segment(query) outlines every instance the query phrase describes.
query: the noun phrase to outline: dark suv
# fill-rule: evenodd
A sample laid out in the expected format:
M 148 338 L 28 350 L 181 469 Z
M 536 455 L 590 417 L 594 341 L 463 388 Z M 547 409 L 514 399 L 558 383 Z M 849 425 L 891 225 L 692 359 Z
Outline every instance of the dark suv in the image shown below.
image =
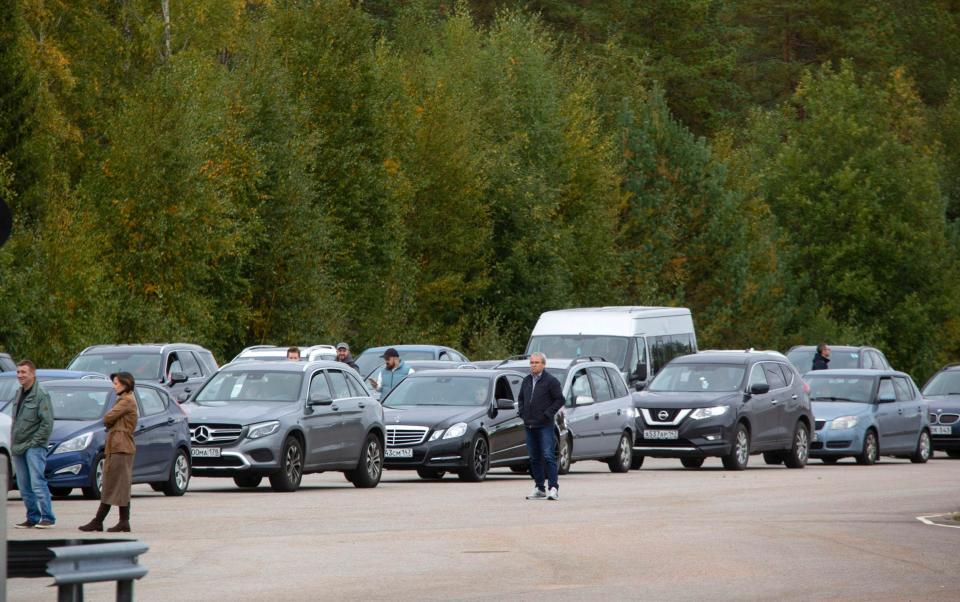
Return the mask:
M 197 345 L 182 343 L 167 344 L 98 345 L 87 348 L 74 358 L 67 369 L 97 372 L 107 375 L 122 371 L 130 372 L 137 380 L 158 383 L 164 386 L 176 401 L 183 402 L 217 370 L 217 364 L 211 352 Z
M 803 468 L 807 462 L 814 419 L 805 385 L 796 369 L 780 353 L 748 351 L 709 351 L 680 357 L 673 360 L 654 378 L 646 389 L 633 397 L 638 412 L 634 452 L 636 465 L 642 464 L 642 456 L 680 458 L 684 467 L 699 468 L 707 456 L 719 456 L 727 470 L 744 470 L 751 454 L 763 452 L 767 464 L 785 463 L 789 468 Z
M 838 346 L 828 345 L 831 351 L 829 369 L 857 369 L 892 370 L 890 363 L 882 352 L 876 348 L 863 346 Z M 817 347 L 812 345 L 794 346 L 787 353 L 787 358 L 797 369 L 802 374 L 811 371 L 813 362 Z
M 293 491 L 299 488 L 302 474 L 341 470 L 356 487 L 376 487 L 381 477 L 385 436 L 382 408 L 362 385 L 356 372 L 342 363 L 331 361 L 300 362 L 250 361 L 227 365 L 207 381 L 183 408 L 189 414 L 194 475 L 211 477 L 232 477 L 239 487 L 254 488 L 267 476 L 274 491 Z
M 936 373 L 923 387 L 922 393 L 928 404 L 928 408 L 933 450 L 945 451 L 950 458 L 960 458 L 960 364 L 949 364 Z

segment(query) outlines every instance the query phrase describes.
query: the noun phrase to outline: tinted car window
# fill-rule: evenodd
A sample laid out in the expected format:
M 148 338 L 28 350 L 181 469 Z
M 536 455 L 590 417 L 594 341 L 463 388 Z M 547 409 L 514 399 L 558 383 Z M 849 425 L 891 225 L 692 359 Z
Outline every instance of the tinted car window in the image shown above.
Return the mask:
M 385 407 L 395 407 L 425 405 L 430 406 L 480 406 L 488 402 L 489 379 L 485 377 L 455 376 L 419 376 L 405 378 L 387 396 L 384 401 Z
M 181 369 L 189 377 L 197 377 L 202 376 L 199 365 L 192 353 L 188 351 L 181 351 L 176 354 L 180 361 Z
M 785 387 L 786 385 L 781 371 L 776 363 L 764 362 L 762 364 L 765 376 L 771 389 L 780 389 Z
M 870 403 L 873 399 L 873 391 L 876 385 L 876 377 L 846 376 L 837 376 L 831 375 L 827 372 L 818 372 L 805 376 L 811 391 L 809 393 L 811 401 L 829 401 Z
M 345 375 L 340 370 L 328 370 L 328 375 L 334 395 L 333 394 L 334 399 L 341 399 L 348 398 L 353 396 L 347 383 Z
M 623 337 L 587 335 L 544 335 L 531 337 L 526 353 L 543 352 L 547 357 L 568 358 L 598 356 L 619 366 L 624 366 L 630 339 Z
M 156 415 L 161 413 L 166 409 L 164 401 L 156 391 L 146 387 L 138 387 L 137 392 L 141 405 L 144 416 Z
M 365 388 L 359 383 L 353 375 L 345 372 L 344 375 L 345 375 L 353 397 L 365 397 L 369 395 Z
M 783 375 L 784 380 L 787 386 L 792 386 L 795 376 L 793 369 L 789 365 L 781 363 L 775 364 L 779 367 Z
M 888 377 L 881 380 L 878 392 L 878 398 L 896 398 L 896 393 L 892 381 Z
M 161 357 L 159 353 L 144 352 L 140 353 L 112 352 L 108 353 L 90 353 L 79 356 L 70 364 L 69 369 L 74 370 L 98 372 L 107 375 L 124 371 L 130 372 L 138 380 L 152 380 L 158 377 L 160 370 Z
M 624 397 L 628 395 L 627 389 L 620 374 L 611 368 L 605 368 L 609 380 L 613 387 L 613 392 L 616 398 Z
M 872 351 L 871 354 L 873 357 L 874 368 L 878 369 L 891 369 L 890 365 L 883 354 L 878 351 Z
M 48 389 L 50 395 L 54 418 L 60 420 L 95 420 L 101 418 L 105 412 L 108 400 L 112 399 L 112 391 L 107 390 L 69 389 L 52 388 Z
M 649 391 L 676 392 L 729 392 L 741 390 L 745 368 L 739 365 L 682 363 L 668 366 L 657 375 L 648 387 Z
M 749 386 L 751 387 L 756 384 L 769 384 L 766 377 L 765 371 L 762 364 L 755 364 L 752 369 L 750 377 Z
M 897 398 L 898 401 L 911 401 L 914 397 L 913 390 L 906 378 L 902 377 L 896 377 L 893 379 Z
M 862 354 L 862 368 L 867 369 L 880 369 L 880 366 L 875 365 L 872 352 L 867 351 Z
M 507 377 L 501 377 L 497 379 L 495 387 L 495 399 L 507 399 L 514 401 L 515 399 L 509 381 Z
M 585 370 L 581 369 L 576 372 L 573 378 L 570 391 L 570 395 L 567 401 L 567 405 L 571 405 L 579 397 L 584 397 L 593 399 L 593 394 L 591 390 L 589 381 Z
M 599 402 L 608 401 L 613 398 L 613 392 L 604 370 L 599 367 L 590 367 L 587 371 L 592 381 L 596 396 L 595 401 Z
M 924 387 L 923 394 L 926 396 L 935 396 L 960 395 L 960 370 L 949 370 L 940 372 Z M 3 395 L 0 395 L 1 400 Z
M 220 372 L 211 378 L 198 395 L 195 401 L 199 403 L 214 401 L 269 401 L 286 402 L 298 399 L 303 375 L 297 372 L 262 370 L 264 371 L 236 371 Z
M 319 372 L 312 378 L 309 394 L 312 397 L 318 395 L 325 398 L 332 399 L 333 395 L 330 389 L 328 381 L 323 372 Z

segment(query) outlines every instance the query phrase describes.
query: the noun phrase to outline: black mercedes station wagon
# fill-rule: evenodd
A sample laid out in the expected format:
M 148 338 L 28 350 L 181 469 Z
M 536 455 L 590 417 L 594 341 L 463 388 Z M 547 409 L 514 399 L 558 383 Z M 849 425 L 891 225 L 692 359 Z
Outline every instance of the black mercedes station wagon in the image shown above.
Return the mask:
M 674 359 L 654 378 L 646 389 L 633 397 L 638 412 L 633 464 L 638 468 L 644 457 L 677 457 L 686 468 L 699 468 L 708 456 L 719 456 L 725 468 L 732 470 L 746 469 L 750 454 L 762 453 L 767 464 L 784 464 L 791 468 L 804 468 L 808 458 L 810 435 L 814 421 L 806 386 L 797 370 L 781 353 L 749 351 L 706 351 Z

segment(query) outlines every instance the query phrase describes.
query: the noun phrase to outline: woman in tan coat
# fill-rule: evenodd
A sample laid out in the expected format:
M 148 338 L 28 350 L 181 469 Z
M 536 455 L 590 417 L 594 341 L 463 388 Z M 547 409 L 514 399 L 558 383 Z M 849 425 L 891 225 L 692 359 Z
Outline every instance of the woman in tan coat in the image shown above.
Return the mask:
M 135 384 L 134 378 L 128 371 L 110 375 L 117 398 L 113 408 L 105 414 L 103 420 L 107 430 L 101 492 L 101 503 L 94 519 L 78 529 L 82 531 L 103 531 L 103 522 L 109 512 L 111 504 L 119 507 L 120 518 L 118 524 L 108 529 L 109 532 L 130 532 L 129 516 L 133 467 L 136 448 L 133 435 L 138 419 L 137 403 L 133 393 Z

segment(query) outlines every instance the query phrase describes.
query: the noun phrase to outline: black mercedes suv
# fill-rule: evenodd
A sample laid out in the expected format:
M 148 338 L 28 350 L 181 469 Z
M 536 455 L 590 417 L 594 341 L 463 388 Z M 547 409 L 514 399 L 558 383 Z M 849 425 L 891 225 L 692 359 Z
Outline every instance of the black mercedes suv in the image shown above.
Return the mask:
M 643 457 L 677 457 L 686 468 L 699 468 L 708 456 L 719 456 L 725 468 L 732 470 L 746 469 L 750 454 L 762 453 L 767 464 L 785 464 L 790 468 L 804 468 L 808 458 L 810 435 L 814 421 L 806 386 L 796 368 L 781 353 L 749 351 L 706 351 L 674 359 L 654 378 L 646 389 L 633 397 L 638 412 L 633 464 L 639 468 Z

